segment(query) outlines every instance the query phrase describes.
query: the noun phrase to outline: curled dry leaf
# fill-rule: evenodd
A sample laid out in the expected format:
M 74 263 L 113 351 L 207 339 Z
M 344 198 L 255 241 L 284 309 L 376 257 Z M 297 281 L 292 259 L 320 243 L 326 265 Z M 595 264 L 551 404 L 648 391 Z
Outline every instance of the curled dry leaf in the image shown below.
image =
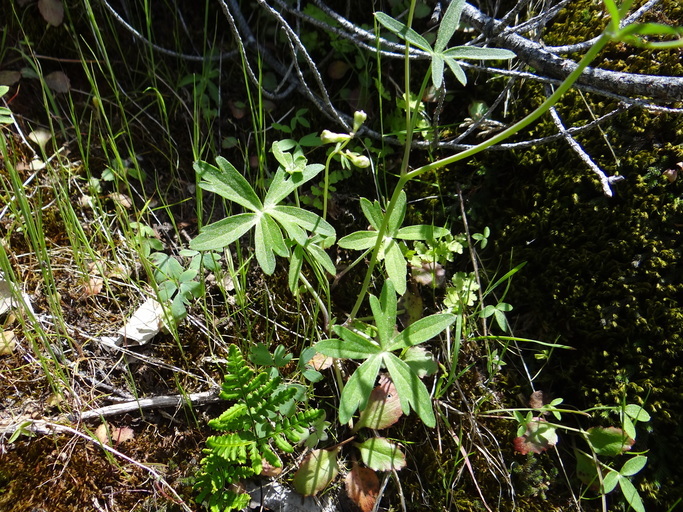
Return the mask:
M 317 354 L 308 362 L 315 370 L 320 371 L 324 370 L 330 367 L 333 362 L 333 358 L 324 355 L 319 353 L 315 353 Z
M 52 137 L 51 132 L 41 128 L 39 128 L 29 133 L 28 137 L 27 137 L 29 141 L 33 142 L 38 145 L 43 152 L 45 151 L 45 147 Z
M 38 0 L 38 8 L 41 15 L 49 25 L 56 27 L 62 24 L 64 16 L 64 9 L 61 0 Z
M 108 195 L 109 198 L 123 207 L 127 209 L 131 208 L 133 204 L 131 199 L 127 195 L 117 192 L 113 192 Z
M 411 277 L 419 284 L 425 286 L 433 286 L 441 289 L 445 284 L 446 280 L 446 274 L 445 270 L 441 264 L 434 262 L 425 262 L 419 267 L 411 267 Z
M 121 341 L 128 345 L 141 345 L 145 344 L 155 336 L 164 327 L 164 310 L 162 305 L 153 298 L 149 298 L 139 307 L 128 321 L 125 326 L 118 331 L 121 337 Z
M 55 71 L 45 76 L 45 82 L 48 87 L 52 90 L 57 93 L 65 93 L 69 92 L 71 87 L 70 80 L 64 72 L 60 71 Z
M 380 485 L 377 475 L 373 470 L 355 465 L 345 478 L 345 483 L 347 494 L 351 500 L 356 503 L 362 512 L 369 512 L 373 509 L 379 493 Z
M 101 291 L 103 287 L 104 281 L 101 277 L 91 277 L 85 284 L 83 289 L 83 293 L 85 297 L 90 297 L 98 295 Z

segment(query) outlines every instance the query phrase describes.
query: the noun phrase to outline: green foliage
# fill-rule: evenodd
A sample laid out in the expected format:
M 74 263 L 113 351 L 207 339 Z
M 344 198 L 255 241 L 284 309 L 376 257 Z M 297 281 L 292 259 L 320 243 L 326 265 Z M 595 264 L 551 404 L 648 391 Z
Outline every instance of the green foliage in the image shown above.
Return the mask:
M 193 300 L 203 296 L 205 292 L 203 277 L 200 271 L 204 269 L 215 272 L 219 269 L 220 254 L 213 252 L 200 253 L 192 250 L 182 250 L 179 255 L 190 259 L 187 269 L 175 258 L 167 254 L 159 252 L 152 253 L 149 258 L 155 267 L 153 276 L 157 287 L 159 301 L 163 304 L 168 304 L 172 316 L 177 324 L 187 316 L 186 306 Z
M 415 346 L 438 335 L 455 321 L 455 316 L 450 314 L 440 314 L 428 316 L 412 324 L 398 335 L 394 333 L 396 322 L 396 294 L 392 280 L 386 280 L 379 299 L 371 294 L 369 299 L 375 322 L 377 335 L 376 339 L 371 339 L 346 327 L 338 325 L 333 326 L 333 330 L 341 338 L 324 340 L 315 344 L 314 349 L 328 357 L 365 360 L 353 374 L 344 387 L 339 407 L 339 419 L 341 423 L 348 423 L 355 411 L 366 407 L 380 369 L 384 365 L 387 369 L 397 390 L 403 412 L 407 415 L 412 408 L 427 426 L 435 426 L 435 419 L 428 390 L 420 378 L 418 371 L 420 358 L 407 360 L 391 353 L 395 350 L 402 350 L 404 354 L 416 349 Z
M 447 65 L 460 83 L 464 86 L 467 82 L 467 78 L 461 66 L 457 63 L 457 59 L 490 60 L 503 60 L 515 57 L 514 53 L 508 50 L 484 48 L 469 46 L 462 46 L 450 48 L 445 48 L 458 27 L 461 14 L 465 4 L 465 0 L 453 0 L 449 5 L 440 24 L 435 45 L 433 48 L 426 39 L 411 28 L 382 12 L 375 13 L 378 22 L 395 34 L 404 39 L 412 45 L 428 53 L 431 59 L 431 69 L 432 83 L 436 89 L 440 89 L 443 82 L 445 67 Z
M 272 274 L 275 269 L 275 255 L 288 258 L 291 254 L 287 242 L 288 240 L 300 247 L 325 270 L 335 273 L 334 265 L 322 248 L 320 239 L 309 238 L 307 232 L 319 235 L 325 239 L 335 238 L 335 230 L 328 222 L 312 212 L 293 206 L 280 205 L 282 201 L 296 189 L 317 175 L 325 167 L 319 164 L 307 164 L 304 155 L 285 152 L 278 143 L 273 143 L 273 152 L 280 165 L 262 202 L 246 179 L 225 158 L 217 157 L 218 168 L 204 162 L 195 163 L 195 168 L 203 180 L 199 187 L 217 194 L 244 207 L 251 212 L 233 215 L 203 228 L 199 236 L 192 240 L 190 247 L 198 251 L 219 250 L 231 244 L 251 229 L 255 228 L 255 251 L 257 261 L 266 274 Z M 288 238 L 283 235 L 283 228 Z
M 275 450 L 290 453 L 294 451 L 294 444 L 305 441 L 311 428 L 324 417 L 324 412 L 317 409 L 307 409 L 300 411 L 287 406 L 298 393 L 297 387 L 284 385 L 279 375 L 263 371 L 257 372 L 250 367 L 237 346 L 230 344 L 225 375 L 220 395 L 223 399 L 236 402 L 218 417 L 208 422 L 211 428 L 225 433 L 221 435 L 209 437 L 206 442 L 205 457 L 201 462 L 202 468 L 196 480 L 195 488 L 198 492 L 197 502 L 205 504 L 209 510 L 223 512 L 243 508 L 249 501 L 248 495 L 237 491 L 231 486 L 241 480 L 258 474 L 262 471 L 264 459 L 273 466 L 280 467 L 281 461 Z
M 384 261 L 385 268 L 388 276 L 394 284 L 396 290 L 401 296 L 405 293 L 407 286 L 407 264 L 404 254 L 403 244 L 398 240 L 433 240 L 448 234 L 448 230 L 430 225 L 417 225 L 405 227 L 401 227 L 405 216 L 407 203 L 406 194 L 401 192 L 396 207 L 388 218 L 386 231 L 382 240 L 378 240 L 380 227 L 384 220 L 385 215 L 378 201 L 372 203 L 367 199 L 362 197 L 360 203 L 364 214 L 373 229 L 355 232 L 339 240 L 339 247 L 356 250 L 364 250 L 375 247 L 376 244 L 380 243 L 379 259 Z
M 4 107 L 0 107 L 0 125 L 7 124 L 11 124 L 13 121 L 11 112 L 8 108 Z M 0 99 L 9 91 L 9 87 L 2 85 L 4 86 L 0 86 Z

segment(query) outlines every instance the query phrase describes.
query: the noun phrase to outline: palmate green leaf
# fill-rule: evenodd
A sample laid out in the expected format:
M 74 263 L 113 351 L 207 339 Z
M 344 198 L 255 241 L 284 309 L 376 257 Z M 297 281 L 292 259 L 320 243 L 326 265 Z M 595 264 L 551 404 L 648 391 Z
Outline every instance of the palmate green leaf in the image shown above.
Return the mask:
M 330 274 L 334 276 L 336 273 L 336 268 L 330 257 L 319 245 L 314 242 L 309 240 L 304 247 L 313 259 L 316 262 L 326 271 Z
M 513 58 L 516 56 L 514 52 L 505 49 L 489 48 L 484 48 L 473 46 L 457 46 L 459 47 L 450 48 L 444 51 L 443 54 L 444 58 L 478 60 L 508 60 Z
M 324 169 L 324 165 L 320 164 L 311 164 L 305 166 L 302 172 L 298 172 L 293 174 L 289 174 L 280 167 L 274 177 L 263 201 L 264 207 L 267 210 L 278 204 L 286 197 L 299 187 L 312 179 L 316 176 Z
M 258 216 L 253 213 L 243 213 L 223 219 L 207 226 L 203 227 L 200 234 L 190 242 L 190 248 L 199 251 L 213 251 L 220 250 L 229 245 L 246 233 L 258 222 Z
M 378 201 L 374 201 L 374 203 L 363 197 L 361 197 L 360 202 L 361 208 L 366 218 L 375 231 L 379 231 L 382 221 L 383 217 L 383 213 L 380 205 Z
M 465 4 L 465 0 L 452 0 L 449 4 L 442 18 L 438 31 L 434 49 L 437 54 L 444 50 L 458 27 L 463 9 Z
M 289 253 L 281 231 L 277 224 L 268 215 L 261 215 L 259 221 L 256 225 L 255 236 L 255 250 L 256 258 L 264 273 L 268 275 L 272 275 L 276 267 L 275 254 L 285 257 L 289 255 Z
M 376 354 L 371 356 L 355 371 L 347 382 L 342 392 L 339 408 L 339 419 L 340 423 L 345 424 L 349 422 L 356 410 L 365 408 L 373 388 L 382 363 L 382 355 Z
M 341 238 L 338 242 L 338 244 L 341 248 L 355 250 L 365 250 L 374 246 L 377 240 L 378 232 L 376 231 L 358 231 Z
M 320 234 L 325 237 L 335 237 L 336 233 L 334 227 L 315 213 L 298 207 L 277 205 L 266 212 L 279 222 L 285 227 L 285 223 L 295 224 L 312 233 Z
M 369 296 L 370 305 L 378 332 L 378 336 L 381 347 L 385 348 L 389 343 L 393 336 L 394 330 L 396 323 L 397 307 L 396 292 L 391 279 L 386 279 L 379 299 L 373 295 Z
M 461 66 L 457 63 L 455 59 L 451 58 L 446 58 L 445 61 L 458 81 L 464 86 L 467 84 L 467 78 L 465 73 Z
M 404 295 L 407 289 L 407 263 L 398 242 L 393 239 L 385 239 L 383 248 L 384 256 L 384 262 L 387 274 L 389 278 L 394 284 L 396 292 L 400 295 Z
M 433 338 L 442 332 L 455 322 L 457 315 L 443 313 L 428 316 L 417 321 L 410 325 L 395 337 L 386 349 L 387 351 L 391 351 L 405 348 L 419 344 L 429 340 Z
M 316 351 L 328 357 L 350 359 L 365 359 L 373 355 L 379 354 L 383 351 L 379 346 L 372 341 L 358 334 L 343 326 L 335 325 L 332 330 L 343 339 L 333 339 L 323 340 L 313 345 Z
M 194 169 L 202 179 L 199 185 L 202 189 L 215 193 L 248 209 L 254 211 L 262 210 L 263 206 L 260 200 L 251 186 L 232 164 L 224 158 L 219 156 L 216 160 L 219 168 L 202 161 L 195 162 Z
M 415 31 L 399 21 L 382 12 L 376 12 L 375 15 L 377 21 L 390 31 L 408 41 L 410 44 L 427 52 L 432 53 L 433 51 L 431 46 L 427 40 Z
M 619 485 L 622 492 L 626 500 L 631 506 L 635 512 L 645 512 L 645 508 L 641 498 L 637 490 L 627 478 L 621 477 L 619 479 Z
M 429 393 L 425 385 L 406 363 L 393 354 L 384 352 L 383 357 L 383 361 L 391 377 L 398 392 L 402 409 L 405 414 L 409 414 L 412 407 L 427 427 L 435 427 L 436 422 Z
M 407 197 L 405 192 L 401 190 L 395 206 L 389 218 L 385 236 L 389 236 L 393 238 L 400 228 L 405 217 L 407 205 Z
M 444 72 L 445 67 L 444 64 L 444 59 L 442 55 L 436 53 L 432 55 L 431 64 L 432 83 L 438 91 L 441 87 L 443 82 Z
M 436 238 L 440 238 L 450 234 L 449 230 L 443 228 L 430 225 L 414 225 L 401 228 L 397 231 L 394 237 L 404 240 L 435 240 Z

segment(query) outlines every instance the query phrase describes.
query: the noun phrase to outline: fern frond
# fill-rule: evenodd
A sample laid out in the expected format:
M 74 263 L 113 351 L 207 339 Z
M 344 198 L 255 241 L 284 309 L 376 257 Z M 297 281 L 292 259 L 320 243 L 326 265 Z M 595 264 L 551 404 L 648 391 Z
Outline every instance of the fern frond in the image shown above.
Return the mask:
M 218 436 L 212 436 L 207 438 L 206 445 L 209 451 L 224 459 L 229 462 L 246 463 L 248 458 L 247 454 L 256 443 L 253 435 L 249 432 L 239 432 Z
M 208 422 L 211 427 L 226 434 L 208 437 L 204 451 L 207 455 L 201 462 L 202 467 L 194 488 L 200 492 L 197 501 L 203 503 L 213 512 L 227 512 L 244 507 L 249 501 L 249 494 L 238 494 L 231 485 L 238 481 L 261 473 L 264 459 L 274 466 L 280 467 L 282 462 L 271 446 L 271 442 L 278 450 L 291 453 L 295 450 L 293 444 L 298 443 L 308 435 L 308 431 L 317 420 L 324 416 L 324 411 L 312 409 L 296 412 L 298 390 L 293 385 L 283 385 L 280 375 L 263 371 L 257 372 L 250 367 L 237 346 L 231 345 L 228 350 L 227 373 L 224 377 L 220 397 L 236 402 L 218 417 Z

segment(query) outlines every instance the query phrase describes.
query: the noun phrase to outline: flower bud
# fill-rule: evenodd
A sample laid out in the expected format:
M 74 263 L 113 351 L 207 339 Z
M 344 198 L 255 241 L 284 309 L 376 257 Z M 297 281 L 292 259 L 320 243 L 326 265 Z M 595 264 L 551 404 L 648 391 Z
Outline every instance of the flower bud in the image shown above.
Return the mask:
M 355 111 L 354 116 L 353 133 L 356 133 L 361 127 L 367 118 L 367 114 L 363 111 Z
M 332 132 L 328 130 L 323 130 L 320 136 L 322 143 L 337 143 L 346 141 L 352 138 L 347 134 L 341 134 Z
M 353 152 L 347 150 L 344 151 L 344 155 L 351 163 L 357 167 L 361 168 L 365 168 L 369 167 L 371 163 L 369 158 L 363 155 Z

